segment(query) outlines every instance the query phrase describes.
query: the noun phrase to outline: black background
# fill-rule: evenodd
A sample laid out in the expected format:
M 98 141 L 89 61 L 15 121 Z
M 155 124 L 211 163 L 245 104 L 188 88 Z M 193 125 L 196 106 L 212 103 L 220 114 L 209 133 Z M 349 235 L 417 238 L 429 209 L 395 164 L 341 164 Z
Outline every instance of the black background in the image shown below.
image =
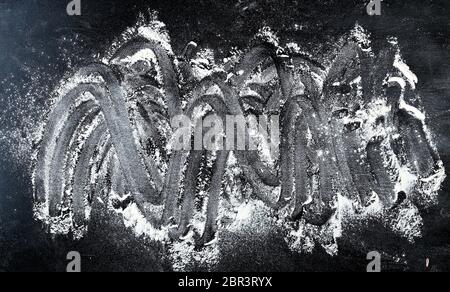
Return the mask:
M 366 13 L 363 0 L 294 1 L 282 0 L 241 1 L 233 0 L 144 0 L 128 1 L 82 0 L 82 16 L 69 17 L 66 13 L 67 0 L 0 0 L 0 129 L 5 131 L 20 130 L 23 136 L 29 135 L 21 112 L 26 112 L 26 117 L 39 119 L 45 109 L 52 89 L 69 69 L 88 63 L 108 48 L 109 44 L 127 28 L 135 24 L 139 13 L 147 14 L 149 10 L 158 11 L 159 19 L 167 25 L 175 52 L 179 53 L 189 41 L 194 40 L 201 46 L 213 48 L 221 56 L 226 56 L 232 47 L 244 49 L 258 29 L 266 25 L 271 27 L 284 39 L 291 39 L 313 49 L 316 44 L 323 44 L 348 31 L 358 22 L 371 32 L 375 43 L 389 36 L 398 36 L 405 60 L 420 79 L 419 87 L 444 163 L 450 168 L 449 136 L 450 82 L 450 2 L 446 0 L 424 0 L 418 1 L 384 0 L 382 16 L 369 17 Z M 136 239 L 124 228 L 92 227 L 87 238 L 78 243 L 50 238 L 32 218 L 32 194 L 28 156 L 19 161 L 10 153 L 20 146 L 0 139 L 0 271 L 65 271 L 65 253 L 73 249 L 83 252 L 84 270 L 141 271 L 157 271 L 170 270 L 170 266 L 161 254 L 161 248 Z M 234 248 L 241 251 L 223 259 L 218 269 L 225 271 L 262 271 L 347 270 L 364 271 L 366 262 L 364 250 L 343 249 L 338 257 L 330 258 L 320 251 L 306 257 L 291 254 L 281 239 L 274 235 L 273 241 L 239 241 Z M 405 266 L 386 265 L 385 270 L 425 270 L 425 258 L 429 257 L 436 270 L 450 270 L 450 219 L 439 214 L 449 214 L 450 208 L 448 179 L 441 193 L 439 206 L 423 215 L 426 223 L 425 236 L 414 245 L 398 242 L 381 231 L 360 236 L 372 237 L 370 248 L 403 250 L 407 255 L 409 264 Z M 305 26 L 303 31 L 293 30 L 294 24 Z M 35 97 L 32 105 L 26 104 L 30 95 Z M 33 105 L 37 111 L 30 110 Z

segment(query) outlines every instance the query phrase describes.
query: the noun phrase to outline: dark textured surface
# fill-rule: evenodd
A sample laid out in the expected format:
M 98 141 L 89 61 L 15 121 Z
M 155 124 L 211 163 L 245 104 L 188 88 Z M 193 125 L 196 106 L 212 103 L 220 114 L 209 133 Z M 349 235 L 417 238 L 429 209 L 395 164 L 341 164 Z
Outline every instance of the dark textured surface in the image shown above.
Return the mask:
M 265 25 L 270 26 L 284 38 L 300 43 L 315 53 L 332 39 L 350 30 L 357 21 L 373 34 L 375 46 L 389 36 L 397 36 L 406 61 L 419 78 L 419 91 L 422 95 L 441 154 L 448 170 L 450 166 L 449 138 L 448 129 L 450 125 L 450 5 L 448 1 L 383 1 L 383 16 L 368 17 L 361 1 L 291 1 L 283 0 L 245 1 L 215 0 L 181 1 L 123 1 L 83 0 L 83 17 L 68 17 L 65 13 L 66 1 L 32 0 L 22 1 L 0 0 L 0 125 L 4 130 L 24 127 L 17 112 L 21 111 L 20 98 L 30 92 L 36 95 L 36 105 L 45 104 L 50 92 L 67 70 L 89 62 L 93 56 L 106 50 L 111 42 L 127 27 L 134 25 L 138 14 L 149 9 L 159 11 L 159 19 L 167 24 L 175 51 L 179 53 L 188 41 L 195 40 L 201 47 L 210 46 L 225 56 L 232 47 L 245 48 L 258 29 Z M 86 239 L 78 243 L 68 242 L 62 239 L 51 240 L 32 218 L 32 194 L 28 161 L 17 161 L 7 154 L 18 145 L 7 145 L 2 142 L 0 148 L 0 270 L 65 270 L 65 256 L 69 250 L 79 250 L 84 256 L 84 270 L 137 270 L 158 271 L 170 269 L 159 247 L 151 247 L 134 238 L 131 232 L 110 222 L 106 214 L 97 214 L 101 226 L 93 226 Z M 302 271 L 307 270 L 365 270 L 365 256 L 369 250 L 401 250 L 408 254 L 409 266 L 385 267 L 390 270 L 424 270 L 424 263 L 427 256 L 438 270 L 448 270 L 450 261 L 450 217 L 440 216 L 450 214 L 450 187 L 447 180 L 441 193 L 439 206 L 425 215 L 425 237 L 412 246 L 399 240 L 374 224 L 369 233 L 355 235 L 366 239 L 370 246 L 356 247 L 350 242 L 344 243 L 339 257 L 330 258 L 320 251 L 308 257 L 295 256 L 284 246 L 282 238 L 256 239 L 250 242 L 243 238 L 233 238 L 224 247 L 240 250 L 225 257 L 218 268 L 224 270 Z M 295 25 L 305 27 L 300 31 L 295 29 Z

